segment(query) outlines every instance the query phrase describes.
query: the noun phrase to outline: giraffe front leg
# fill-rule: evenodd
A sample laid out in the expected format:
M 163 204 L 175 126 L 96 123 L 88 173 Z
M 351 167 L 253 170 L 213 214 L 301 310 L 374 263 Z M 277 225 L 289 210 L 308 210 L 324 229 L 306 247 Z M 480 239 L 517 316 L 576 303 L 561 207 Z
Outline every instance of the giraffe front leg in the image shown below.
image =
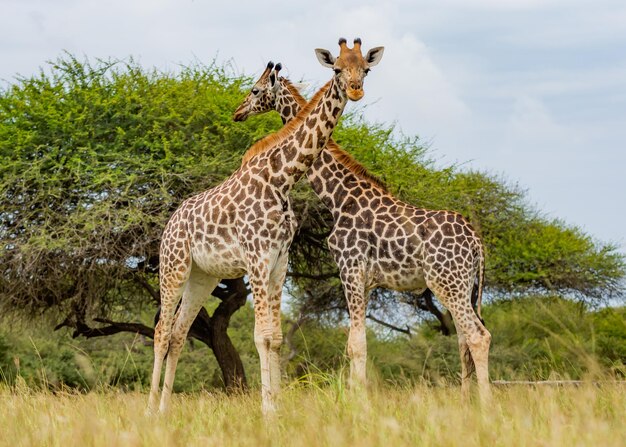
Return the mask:
M 287 247 L 277 261 L 273 271 L 270 276 L 268 307 L 271 321 L 272 335 L 269 354 L 270 356 L 270 387 L 273 398 L 276 398 L 280 392 L 281 372 L 281 362 L 280 351 L 282 344 L 283 337 L 281 323 L 281 305 L 282 291 L 287 271 L 288 263 L 288 249 Z
M 348 357 L 350 358 L 350 369 L 349 386 L 352 388 L 360 388 L 365 386 L 367 381 L 366 376 L 367 351 L 366 332 L 366 325 L 365 325 L 367 302 L 367 293 L 363 278 L 364 275 L 359 270 L 351 271 L 344 269 L 341 275 L 349 311 L 350 317 L 350 327 L 347 348 Z
M 271 313 L 269 295 L 269 260 L 258 260 L 254 258 L 250 261 L 249 276 L 249 280 L 253 295 L 255 320 L 254 333 L 254 340 L 260 358 L 261 380 L 262 410 L 264 415 L 268 416 L 275 413 L 276 408 L 271 387 L 271 381 L 272 373 L 270 353 L 273 339 Z
M 367 382 L 366 374 L 367 354 L 367 345 L 366 338 L 365 317 L 360 315 L 355 318 L 351 317 L 348 341 L 348 355 L 350 359 L 350 369 L 349 386 L 356 389 L 365 386 Z

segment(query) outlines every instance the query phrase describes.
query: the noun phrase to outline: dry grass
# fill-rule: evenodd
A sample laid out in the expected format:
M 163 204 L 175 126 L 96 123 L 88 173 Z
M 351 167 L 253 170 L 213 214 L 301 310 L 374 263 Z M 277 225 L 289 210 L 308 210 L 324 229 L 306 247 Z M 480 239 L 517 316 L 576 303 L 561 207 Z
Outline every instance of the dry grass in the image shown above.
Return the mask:
M 477 405 L 461 405 L 456 387 L 429 387 L 425 386 L 382 388 L 370 391 L 368 400 L 351 397 L 341 386 L 331 385 L 307 387 L 295 384 L 281 395 L 280 410 L 275 420 L 266 423 L 260 415 L 257 393 L 234 397 L 205 393 L 175 396 L 173 410 L 169 416 L 149 417 L 143 414 L 147 399 L 146 394 L 106 392 L 83 394 L 54 394 L 17 388 L 0 390 L 0 445 L 15 446 L 183 446 L 201 445 L 206 446 L 379 446 L 419 445 L 466 446 L 626 446 L 626 388 L 621 384 L 592 385 L 576 387 L 516 387 L 496 389 L 493 405 L 481 412 Z

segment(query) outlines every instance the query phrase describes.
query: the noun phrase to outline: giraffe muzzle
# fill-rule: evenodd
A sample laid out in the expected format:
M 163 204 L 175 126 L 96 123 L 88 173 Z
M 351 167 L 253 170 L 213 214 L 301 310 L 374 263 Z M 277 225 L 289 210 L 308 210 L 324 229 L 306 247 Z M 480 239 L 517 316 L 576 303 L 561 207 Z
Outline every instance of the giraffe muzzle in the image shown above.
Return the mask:
M 348 98 L 353 101 L 357 101 L 361 99 L 364 95 L 364 93 L 363 89 L 358 89 L 348 88 L 346 92 Z
M 246 110 L 238 109 L 234 112 L 233 119 L 236 123 L 237 122 L 245 121 L 248 116 L 248 112 Z

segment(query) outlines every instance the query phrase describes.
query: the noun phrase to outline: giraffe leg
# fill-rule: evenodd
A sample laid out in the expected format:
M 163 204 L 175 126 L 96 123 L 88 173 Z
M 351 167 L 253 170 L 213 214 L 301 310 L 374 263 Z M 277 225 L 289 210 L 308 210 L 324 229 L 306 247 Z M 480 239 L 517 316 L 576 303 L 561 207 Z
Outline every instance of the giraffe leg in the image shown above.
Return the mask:
M 468 344 L 475 367 L 479 390 L 480 398 L 484 406 L 488 405 L 491 400 L 491 390 L 488 369 L 488 360 L 491 337 L 490 333 L 478 318 L 475 318 L 473 325 L 473 334 L 468 336 Z
M 148 413 L 155 413 L 159 397 L 159 391 L 162 367 L 169 348 L 174 317 L 176 307 L 181 297 L 184 285 L 189 275 L 189 270 L 184 263 L 184 261 L 179 261 L 184 266 L 178 271 L 178 265 L 166 265 L 167 259 L 162 260 L 160 279 L 161 305 L 159 320 L 155 326 L 154 345 L 154 362 L 148 406 Z
M 470 392 L 470 377 L 474 369 L 474 365 L 470 350 L 465 337 L 462 331 L 458 331 L 458 342 L 461 365 L 461 390 L 462 400 L 465 402 L 469 402 Z M 458 324 L 454 325 L 458 327 Z
M 188 332 L 200 309 L 218 283 L 220 279 L 209 276 L 194 265 L 184 289 L 182 300 L 174 321 L 167 359 L 163 390 L 159 409 L 161 413 L 167 412 L 169 408 L 177 364 L 185 342 Z
M 281 305 L 282 291 L 287 271 L 288 263 L 288 249 L 285 253 L 279 257 L 273 270 L 270 275 L 269 292 L 269 301 L 268 303 L 271 321 L 272 335 L 269 354 L 270 358 L 270 388 L 273 398 L 277 397 L 280 391 L 281 373 L 280 350 L 283 338 L 281 323 Z
M 255 255 L 249 255 L 249 280 L 253 295 L 255 316 L 254 337 L 255 344 L 260 358 L 262 402 L 262 413 L 267 416 L 274 414 L 276 409 L 271 387 L 271 381 L 272 371 L 270 353 L 273 342 L 273 336 L 271 310 L 269 307 L 269 260 L 259 260 Z
M 459 336 L 459 345 L 462 367 L 462 395 L 469 394 L 469 376 L 473 367 L 476 372 L 481 402 L 485 405 L 490 401 L 491 393 L 488 371 L 488 358 L 491 335 L 476 314 L 471 304 L 471 283 L 468 289 L 459 291 L 457 286 L 443 287 L 439 284 L 429 285 L 439 300 L 452 314 Z
M 480 399 L 486 405 L 489 401 L 491 396 L 491 392 L 488 371 L 488 357 L 491 335 L 474 312 L 470 305 L 460 312 L 451 309 L 460 330 L 465 338 L 469 352 L 475 368 L 478 383 Z
M 347 301 L 350 317 L 350 327 L 347 346 L 347 352 L 350 359 L 350 369 L 349 386 L 356 389 L 365 386 L 367 381 L 366 376 L 367 350 L 365 316 L 366 318 L 367 298 L 367 292 L 364 284 L 362 271 L 358 270 L 354 271 L 344 268 L 341 273 L 341 277 Z

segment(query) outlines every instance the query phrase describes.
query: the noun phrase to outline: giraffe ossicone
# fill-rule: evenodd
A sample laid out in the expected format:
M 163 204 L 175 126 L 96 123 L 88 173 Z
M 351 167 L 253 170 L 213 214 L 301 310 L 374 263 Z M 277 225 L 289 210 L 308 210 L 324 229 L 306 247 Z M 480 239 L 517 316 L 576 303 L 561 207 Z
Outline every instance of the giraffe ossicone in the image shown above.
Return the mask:
M 334 223 L 327 243 L 339 268 L 350 315 L 350 328 L 347 351 L 350 358 L 350 383 L 363 385 L 366 380 L 366 350 L 365 327 L 366 309 L 370 290 L 377 287 L 416 292 L 432 291 L 443 305 L 450 310 L 457 328 L 462 369 L 462 394 L 467 397 L 469 390 L 469 376 L 475 367 L 482 401 L 488 401 L 490 394 L 488 371 L 488 353 L 491 336 L 483 324 L 480 314 L 484 276 L 484 248 L 481 239 L 470 223 L 459 214 L 451 211 L 422 209 L 403 202 L 391 195 L 380 181 L 330 139 L 320 157 L 315 160 L 306 175 L 315 192 L 332 213 Z M 234 118 L 240 120 L 252 115 L 277 110 L 284 123 L 289 123 L 307 103 L 294 85 L 275 71 L 275 76 L 271 82 L 269 76 L 260 78 L 237 110 Z
M 162 366 L 167 355 L 164 380 L 159 409 L 163 413 L 169 408 L 177 363 L 189 329 L 199 310 L 221 279 L 237 278 L 247 274 L 253 294 L 255 319 L 254 338 L 261 362 L 262 411 L 266 414 L 275 411 L 275 400 L 280 388 L 280 366 L 279 349 L 282 342 L 280 319 L 281 292 L 287 269 L 288 250 L 296 230 L 296 223 L 289 196 L 290 190 L 317 158 L 331 135 L 348 100 L 360 100 L 365 70 L 379 61 L 382 54 L 382 48 L 370 50 L 364 59 L 359 46 L 349 49 L 343 45 L 336 59 L 328 50 L 315 50 L 322 64 L 335 69 L 335 74 L 284 128 L 254 144 L 244 155 L 245 163 L 220 185 L 185 200 L 172 216 L 165 227 L 160 248 L 160 271 L 161 311 L 154 338 L 154 364 L 149 401 L 149 411 L 154 411 L 158 401 Z M 269 63 L 263 73 L 268 82 L 272 82 L 274 64 Z

